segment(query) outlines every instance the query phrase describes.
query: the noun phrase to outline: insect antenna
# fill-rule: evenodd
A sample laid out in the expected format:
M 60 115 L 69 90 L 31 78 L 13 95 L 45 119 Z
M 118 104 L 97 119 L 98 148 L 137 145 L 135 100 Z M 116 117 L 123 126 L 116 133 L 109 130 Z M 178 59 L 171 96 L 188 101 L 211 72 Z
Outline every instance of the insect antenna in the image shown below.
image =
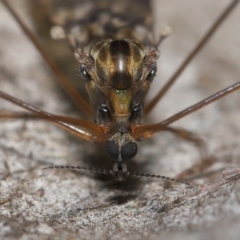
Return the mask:
M 57 166 L 50 166 L 42 168 L 43 170 L 48 169 L 60 169 L 71 170 L 78 171 L 82 170 L 89 171 L 95 173 L 103 174 L 108 175 L 112 175 L 112 174 L 111 170 L 109 170 L 98 168 L 97 169 L 95 168 L 86 167 L 78 166 L 63 165 L 59 165 Z
M 78 166 L 63 165 L 59 165 L 57 166 L 50 166 L 42 168 L 43 170 L 50 169 L 63 169 L 67 170 L 80 171 L 82 170 L 100 174 L 109 175 L 115 175 L 113 171 L 114 170 L 110 170 L 98 168 L 94 168 Z M 174 182 L 187 185 L 191 185 L 189 183 L 181 180 L 173 179 L 175 178 L 170 178 L 166 176 L 154 174 L 145 173 L 133 172 L 128 171 L 126 174 L 126 175 L 130 177 L 145 178 L 155 178 L 165 180 L 170 182 Z
M 133 172 L 129 172 L 129 176 L 132 177 L 137 177 L 152 178 L 156 178 L 168 181 L 170 182 L 174 182 L 187 185 L 191 185 L 189 183 L 182 180 L 179 180 L 165 176 L 161 175 L 154 174 L 144 173 Z

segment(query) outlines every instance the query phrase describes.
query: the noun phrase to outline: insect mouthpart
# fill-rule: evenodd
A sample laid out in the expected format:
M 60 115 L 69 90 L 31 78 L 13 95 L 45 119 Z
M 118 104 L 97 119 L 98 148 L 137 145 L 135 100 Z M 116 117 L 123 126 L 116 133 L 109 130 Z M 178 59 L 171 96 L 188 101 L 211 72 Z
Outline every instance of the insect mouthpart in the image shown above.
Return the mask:
M 137 144 L 135 140 L 128 134 L 130 133 L 121 133 L 119 132 L 115 134 L 106 142 L 106 152 L 110 158 L 111 158 L 116 161 L 113 167 L 113 172 L 117 181 L 124 181 L 128 175 L 128 171 L 126 163 L 126 161 L 132 159 L 137 153 Z
M 127 177 L 128 175 L 129 177 L 129 172 L 127 170 L 127 166 L 125 162 L 121 163 L 117 162 L 114 165 L 113 169 L 113 173 L 115 177 L 115 180 L 120 181 L 125 181 Z

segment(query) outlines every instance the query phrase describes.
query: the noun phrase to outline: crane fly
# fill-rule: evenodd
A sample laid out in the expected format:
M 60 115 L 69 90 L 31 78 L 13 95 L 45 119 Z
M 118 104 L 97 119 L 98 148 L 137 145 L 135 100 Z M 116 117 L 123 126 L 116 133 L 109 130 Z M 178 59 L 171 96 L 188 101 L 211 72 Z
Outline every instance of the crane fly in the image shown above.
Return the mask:
M 51 34 L 53 38 L 63 41 L 72 51 L 79 64 L 79 71 L 86 87 L 89 98 L 89 103 L 72 87 L 56 65 L 46 53 L 36 38 L 23 23 L 7 0 L 1 2 L 7 7 L 22 29 L 35 45 L 58 78 L 61 83 L 85 114 L 93 117 L 93 122 L 71 117 L 56 115 L 42 110 L 20 100 L 0 90 L 0 97 L 28 111 L 23 113 L 17 112 L 1 113 L 0 118 L 5 119 L 19 119 L 44 120 L 54 124 L 85 140 L 92 142 L 105 142 L 105 149 L 108 156 L 113 159 L 113 167 L 110 172 L 119 181 L 124 181 L 128 175 L 136 176 L 128 171 L 128 162 L 137 154 L 139 141 L 150 138 L 154 134 L 161 131 L 170 132 L 181 138 L 194 143 L 199 147 L 200 151 L 204 152 L 204 143 L 192 133 L 185 130 L 171 127 L 169 125 L 226 95 L 240 88 L 239 82 L 195 104 L 165 120 L 157 123 L 145 125 L 143 121 L 174 83 L 189 63 L 205 45 L 217 29 L 239 2 L 235 0 L 230 2 L 200 41 L 165 85 L 149 103 L 145 104 L 145 99 L 157 72 L 157 61 L 159 57 L 159 46 L 166 35 L 165 31 L 156 38 L 153 33 L 153 24 L 150 1 L 145 0 L 137 1 L 112 1 L 108 0 L 96 1 L 51 1 L 51 5 L 45 1 L 36 1 L 37 4 L 42 4 L 52 23 Z M 66 166 L 66 168 L 78 169 L 78 167 Z M 129 9 L 134 10 L 129 15 Z M 142 175 L 149 176 L 147 173 Z

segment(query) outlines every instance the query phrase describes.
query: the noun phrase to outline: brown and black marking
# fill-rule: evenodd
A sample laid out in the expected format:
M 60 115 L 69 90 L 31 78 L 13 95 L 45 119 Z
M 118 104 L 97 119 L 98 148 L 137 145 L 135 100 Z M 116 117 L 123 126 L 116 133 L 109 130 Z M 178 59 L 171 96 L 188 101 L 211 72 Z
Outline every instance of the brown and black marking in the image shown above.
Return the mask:
M 44 19 L 51 23 L 52 27 L 51 33 L 55 38 L 66 42 L 74 52 L 76 58 L 80 64 L 80 70 L 82 78 L 85 82 L 86 88 L 90 99 L 90 103 L 93 113 L 95 124 L 64 118 L 44 112 L 41 113 L 42 117 L 72 132 L 85 139 L 92 141 L 106 141 L 106 151 L 110 157 L 115 160 L 113 171 L 115 172 L 117 180 L 122 180 L 126 177 L 127 169 L 126 161 L 134 157 L 137 152 L 137 140 L 132 130 L 132 126 L 139 126 L 143 124 L 143 107 L 144 99 L 149 89 L 151 83 L 156 73 L 156 62 L 159 56 L 158 50 L 154 46 L 153 40 L 151 2 L 146 0 L 136 1 L 118 1 L 114 0 L 88 1 L 39 0 L 29 2 L 33 9 L 41 10 Z M 39 113 L 37 109 L 32 108 L 32 112 Z
M 83 0 L 79 1 L 71 0 L 67 1 L 63 0 L 40 0 L 36 1 L 31 1 L 32 8 L 36 10 L 45 18 L 52 22 L 52 25 L 57 25 L 63 27 L 65 32 L 75 45 L 87 47 L 86 46 L 90 44 L 90 48 L 95 43 L 104 39 L 126 39 L 124 38 L 134 39 L 146 45 L 152 44 L 153 38 L 152 33 L 153 25 L 151 1 L 147 0 L 135 0 L 131 1 L 125 0 L 120 1 L 116 0 Z
M 147 125 L 143 125 L 144 99 L 156 74 L 156 62 L 159 56 L 156 44 L 153 39 L 151 6 L 150 1 L 145 0 L 123 1 L 104 0 L 98 1 L 76 1 L 42 0 L 33 2 L 42 5 L 53 26 L 58 25 L 52 28 L 59 32 L 53 36 L 58 39 L 64 40 L 72 49 L 76 58 L 80 64 L 80 71 L 83 78 L 90 98 L 90 102 L 94 116 L 95 123 L 73 118 L 56 115 L 41 110 L 19 100 L 5 93 L 0 92 L 0 97 L 31 112 L 32 114 L 9 113 L 0 115 L 1 118 L 20 119 L 41 119 L 51 122 L 88 141 L 106 142 L 106 152 L 115 161 L 113 172 L 117 180 L 124 180 L 129 174 L 126 163 L 137 154 L 137 142 L 150 137 L 155 133 L 161 131 L 169 131 L 181 138 L 195 143 L 204 153 L 206 149 L 200 140 L 193 133 L 167 126 L 183 117 L 240 88 L 239 82 L 219 92 L 159 123 Z M 189 62 L 200 50 L 218 27 L 239 1 L 234 0 L 230 3 L 210 29 L 189 55 L 174 76 L 174 80 L 170 79 L 156 99 L 160 99 L 170 87 Z M 85 111 L 89 113 L 90 105 L 82 103 L 82 98 L 63 80 L 59 80 L 65 84 L 66 88 Z M 21 25 L 21 19 L 17 21 L 30 38 L 35 39 L 28 30 Z M 50 60 L 50 65 L 55 73 L 59 73 Z M 8 5 L 6 0 L 2 0 L 12 13 L 14 16 L 14 12 Z M 45 52 L 33 41 L 44 57 Z M 156 103 L 147 105 L 146 109 L 152 109 Z

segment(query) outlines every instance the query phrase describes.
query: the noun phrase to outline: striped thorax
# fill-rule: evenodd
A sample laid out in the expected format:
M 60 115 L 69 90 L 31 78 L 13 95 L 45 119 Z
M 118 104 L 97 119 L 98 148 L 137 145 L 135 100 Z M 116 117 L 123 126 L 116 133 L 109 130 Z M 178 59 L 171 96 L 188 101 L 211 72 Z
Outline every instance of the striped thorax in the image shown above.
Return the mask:
M 105 127 L 108 138 L 106 141 L 106 150 L 109 156 L 115 160 L 114 170 L 118 179 L 124 178 L 124 173 L 127 172 L 126 161 L 135 156 L 137 152 L 137 147 L 136 142 L 140 139 L 134 139 L 131 126 L 143 124 L 143 109 L 144 99 L 149 89 L 151 83 L 156 74 L 156 62 L 159 56 L 153 40 L 152 25 L 152 18 L 150 2 L 146 0 L 122 1 L 113 0 L 89 1 L 60 1 L 52 0 L 50 4 L 43 0 L 41 1 L 49 13 L 50 18 L 56 26 L 52 29 L 52 35 L 58 39 L 64 39 L 74 51 L 75 56 L 80 64 L 80 71 L 88 92 L 92 109 L 93 110 L 95 123 Z

